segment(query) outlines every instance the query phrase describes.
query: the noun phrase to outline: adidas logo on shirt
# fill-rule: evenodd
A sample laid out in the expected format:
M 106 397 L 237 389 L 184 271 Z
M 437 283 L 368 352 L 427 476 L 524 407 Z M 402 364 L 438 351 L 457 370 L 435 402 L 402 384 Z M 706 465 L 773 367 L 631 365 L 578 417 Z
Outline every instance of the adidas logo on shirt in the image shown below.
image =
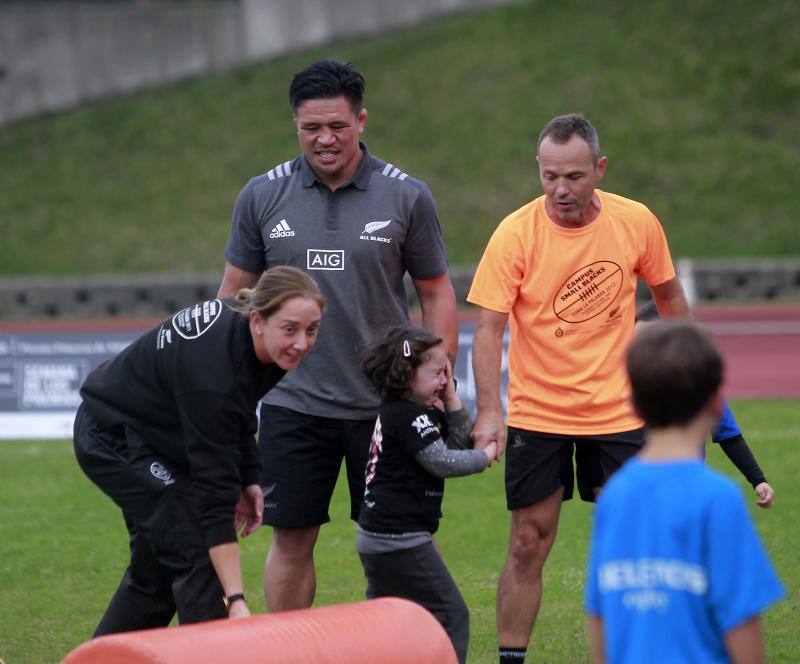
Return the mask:
M 403 172 L 392 164 L 387 163 L 383 170 L 382 169 L 381 175 L 394 179 L 395 178 L 401 181 L 405 180 L 409 176 L 404 172 Z
M 284 217 L 275 227 L 274 227 L 270 233 L 269 237 L 272 239 L 283 237 L 288 237 L 295 236 L 295 232 L 290 228 Z

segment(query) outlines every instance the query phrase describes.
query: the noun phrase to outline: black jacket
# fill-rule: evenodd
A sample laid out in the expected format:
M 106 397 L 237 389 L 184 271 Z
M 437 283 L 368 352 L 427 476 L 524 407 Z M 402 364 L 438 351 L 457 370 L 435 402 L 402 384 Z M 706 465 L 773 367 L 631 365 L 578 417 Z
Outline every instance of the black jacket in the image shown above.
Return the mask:
M 260 456 L 254 437 L 257 425 L 255 414 L 258 402 L 286 373 L 275 364 L 261 364 L 256 357 L 247 319 L 219 300 L 211 300 L 188 307 L 137 339 L 117 356 L 92 371 L 80 390 L 87 411 L 105 428 L 123 433 L 128 443 L 128 456 L 130 460 L 154 450 L 189 475 L 197 492 L 201 521 L 205 529 L 208 547 L 237 540 L 233 525 L 235 505 L 244 486 L 258 483 L 261 466 Z

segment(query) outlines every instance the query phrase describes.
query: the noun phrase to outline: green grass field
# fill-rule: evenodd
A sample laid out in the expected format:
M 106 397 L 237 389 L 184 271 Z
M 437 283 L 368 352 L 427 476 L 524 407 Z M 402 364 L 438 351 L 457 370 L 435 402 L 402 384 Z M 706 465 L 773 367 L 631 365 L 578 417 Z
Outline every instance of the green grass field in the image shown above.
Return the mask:
M 366 105 L 370 114 L 365 137 L 373 151 L 429 183 L 436 197 L 452 265 L 475 263 L 500 219 L 540 193 L 533 155 L 536 136 L 547 120 L 559 113 L 580 110 L 595 123 L 610 161 L 604 187 L 646 203 L 661 217 L 675 257 L 800 256 L 799 203 L 794 175 L 800 170 L 800 3 L 777 0 L 683 0 L 651 2 L 565 0 L 555 3 L 527 1 L 502 8 L 449 17 L 414 30 L 333 45 L 159 89 L 0 127 L 0 275 L 64 275 L 221 270 L 233 203 L 244 182 L 299 152 L 286 98 L 290 77 L 313 59 L 330 56 L 354 61 L 367 79 Z
M 126 565 L 127 536 L 119 512 L 81 473 L 68 441 L 0 442 L 0 656 L 7 664 L 55 662 L 90 636 Z M 738 480 L 748 497 L 757 526 L 790 596 L 767 613 L 764 624 L 769 661 L 779 663 L 800 662 L 800 552 L 796 543 L 800 513 L 800 459 L 795 446 L 800 436 L 800 402 L 791 400 L 734 402 L 737 419 L 776 492 L 776 506 L 767 512 L 756 508 L 750 491 L 719 448 L 710 448 L 709 463 Z M 481 664 L 495 662 L 494 601 L 495 587 L 505 552 L 509 516 L 504 508 L 502 466 L 496 466 L 479 476 L 448 480 L 440 539 L 447 561 L 472 611 L 471 663 Z M 545 572 L 545 596 L 530 651 L 533 662 L 587 662 L 588 654 L 583 625 L 582 594 L 591 506 L 573 501 L 564 507 L 558 538 Z M 317 549 L 318 585 L 317 606 L 356 601 L 363 597 L 364 581 L 354 550 L 354 527 L 346 517 L 347 502 L 340 482 L 334 501 L 332 523 L 324 527 Z M 246 591 L 256 613 L 264 612 L 260 573 L 270 538 L 269 529 L 263 528 L 242 544 Z

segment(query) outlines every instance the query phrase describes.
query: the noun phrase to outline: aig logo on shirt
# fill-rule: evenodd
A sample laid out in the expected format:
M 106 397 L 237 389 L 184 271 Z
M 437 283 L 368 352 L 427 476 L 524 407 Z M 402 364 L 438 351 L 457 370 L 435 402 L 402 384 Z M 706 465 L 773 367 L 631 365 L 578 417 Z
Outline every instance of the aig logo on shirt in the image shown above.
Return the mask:
M 344 250 L 307 249 L 307 270 L 344 270 Z

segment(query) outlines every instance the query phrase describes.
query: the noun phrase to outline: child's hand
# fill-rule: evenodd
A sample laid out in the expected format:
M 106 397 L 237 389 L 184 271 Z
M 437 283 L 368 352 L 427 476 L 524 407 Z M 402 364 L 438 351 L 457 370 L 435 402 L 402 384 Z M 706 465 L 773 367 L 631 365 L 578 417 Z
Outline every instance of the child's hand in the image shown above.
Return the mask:
M 758 497 L 757 504 L 760 507 L 766 509 L 770 508 L 773 504 L 774 500 L 774 491 L 770 485 L 766 482 L 762 482 L 755 487 L 755 491 Z
M 488 462 L 487 467 L 490 467 L 493 462 L 496 458 L 497 452 L 497 445 L 496 441 L 491 441 L 483 450 L 487 457 Z
M 456 392 L 455 384 L 452 372 L 452 367 L 448 361 L 445 368 L 445 372 L 447 380 L 445 387 L 441 391 L 440 397 L 445 407 L 446 411 L 452 411 L 462 409 L 462 403 Z

